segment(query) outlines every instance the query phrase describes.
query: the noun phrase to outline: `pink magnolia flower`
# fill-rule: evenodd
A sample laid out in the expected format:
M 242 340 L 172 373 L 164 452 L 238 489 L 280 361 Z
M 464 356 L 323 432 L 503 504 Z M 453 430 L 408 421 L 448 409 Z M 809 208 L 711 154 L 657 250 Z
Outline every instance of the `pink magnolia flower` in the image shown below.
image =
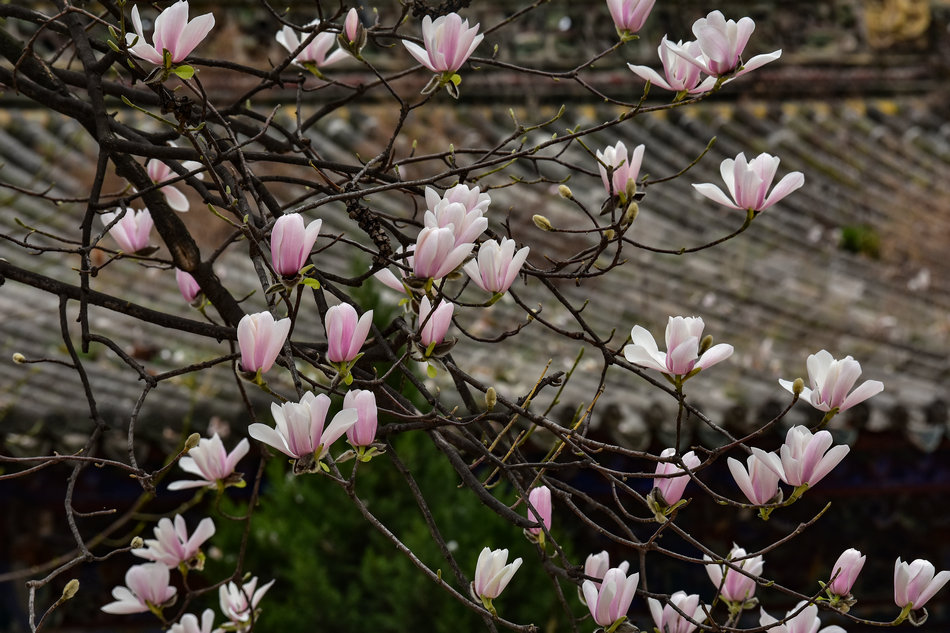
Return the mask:
M 433 20 L 429 15 L 423 18 L 422 29 L 424 48 L 415 43 L 403 40 L 404 45 L 412 56 L 421 64 L 436 73 L 454 73 L 460 68 L 483 39 L 485 35 L 478 35 L 479 23 L 469 29 L 469 23 L 454 12 Z
M 270 313 L 266 311 L 245 316 L 241 319 L 237 328 L 237 334 L 239 346 L 241 353 L 241 367 L 244 372 L 255 373 L 259 370 L 263 373 L 269 370 L 273 365 L 284 344 L 290 330 L 291 322 L 289 318 L 276 321 Z
M 599 591 L 603 579 L 610 567 L 609 552 L 603 551 L 598 554 L 590 554 L 585 561 L 584 572 L 585 576 L 592 578 L 596 578 L 598 580 L 590 580 Z M 583 583 L 578 589 L 578 595 L 581 602 L 587 607 L 587 602 L 583 590 Z M 623 561 L 617 566 L 625 575 L 629 568 L 629 562 Z
M 615 146 L 608 146 L 603 151 L 597 150 L 598 167 L 605 189 L 609 195 L 619 195 L 623 200 L 636 191 L 636 183 L 641 165 L 645 147 L 642 143 L 634 149 L 632 154 L 628 157 L 626 145 L 619 140 Z M 612 174 L 608 179 L 608 172 L 606 167 L 613 167 Z
M 616 28 L 621 37 L 627 37 L 638 32 L 643 26 L 654 6 L 656 0 L 607 0 L 607 5 Z
M 322 220 L 318 219 L 311 222 L 305 227 L 303 217 L 295 212 L 281 216 L 276 220 L 271 233 L 271 253 L 274 270 L 281 276 L 290 278 L 295 277 L 307 262 L 322 225 Z
M 143 250 L 149 246 L 149 235 L 153 225 L 152 217 L 147 209 L 136 211 L 131 208 L 126 208 L 124 214 L 108 232 L 123 252 L 132 254 Z M 118 217 L 122 210 L 118 208 L 116 212 L 107 212 L 99 215 L 104 226 L 108 226 Z
M 126 586 L 116 586 L 111 592 L 116 601 L 100 607 L 103 612 L 114 614 L 129 614 L 149 611 L 152 607 L 160 609 L 172 601 L 176 594 L 176 588 L 169 585 L 170 577 L 169 568 L 160 563 L 148 563 L 130 567 L 125 576 Z
M 152 561 L 158 562 L 170 568 L 178 567 L 182 563 L 187 563 L 196 557 L 202 544 L 215 533 L 215 526 L 213 520 L 207 517 L 202 520 L 193 534 L 189 537 L 186 524 L 184 519 L 180 514 L 175 516 L 174 523 L 166 517 L 161 519 L 153 531 L 156 538 L 144 540 L 146 547 L 132 550 L 132 554 Z
M 420 343 L 427 348 L 431 345 L 437 345 L 442 343 L 451 324 L 454 311 L 454 304 L 442 298 L 433 311 L 429 298 L 424 295 L 419 304 L 418 322 L 421 326 L 419 331 Z
M 481 552 L 477 561 L 474 581 L 471 587 L 471 592 L 476 599 L 485 600 L 491 600 L 499 596 L 504 590 L 513 576 L 520 567 L 523 561 L 520 557 L 516 559 L 511 563 L 507 565 L 508 549 L 492 550 L 486 546 Z
M 531 506 L 527 510 L 527 514 L 528 518 L 539 523 L 543 524 L 545 528 L 550 529 L 552 518 L 552 502 L 550 489 L 546 486 L 541 486 L 532 489 L 529 494 L 528 500 Z M 534 536 L 540 535 L 543 530 L 539 527 L 527 528 L 527 532 Z
M 678 591 L 671 596 L 668 604 L 662 607 L 658 600 L 651 598 L 647 599 L 650 612 L 657 628 L 664 633 L 690 633 L 696 629 L 699 623 L 705 620 L 705 612 L 698 594 L 687 595 L 684 591 Z M 687 619 L 673 608 L 669 603 L 674 604 L 681 611 L 689 616 L 695 623 Z
M 356 359 L 365 340 L 372 324 L 373 310 L 368 311 L 358 318 L 356 310 L 350 304 L 342 303 L 328 309 L 325 318 L 325 325 L 328 343 L 327 357 L 330 362 L 339 363 L 349 362 Z
M 706 566 L 706 570 L 714 586 L 719 590 L 721 598 L 727 601 L 739 603 L 744 603 L 753 597 L 756 589 L 756 582 L 755 578 L 760 576 L 764 567 L 762 556 L 746 558 L 748 552 L 734 544 L 727 558 L 731 562 L 736 566 L 749 573 L 752 577 L 746 576 L 725 565 L 712 563 L 712 559 L 708 555 L 703 555 L 704 561 L 711 561 Z
M 681 500 L 686 486 L 690 479 L 688 473 L 678 477 L 662 477 L 653 479 L 653 487 L 659 489 L 667 506 L 674 505 Z M 657 462 L 655 474 L 660 475 L 669 475 L 686 472 L 673 462 Z M 692 450 L 682 456 L 683 463 L 691 470 L 699 466 L 701 461 Z M 667 448 L 661 452 L 660 457 L 667 458 L 673 457 L 676 453 L 675 448 Z
M 336 37 L 333 33 L 325 31 L 317 34 L 296 56 L 293 60 L 296 65 L 305 66 L 310 63 L 318 68 L 328 66 L 346 58 L 348 54 L 340 48 L 328 55 L 327 54 L 336 41 Z M 294 29 L 285 25 L 276 35 L 276 41 L 291 53 L 297 50 L 308 37 L 308 33 L 303 34 L 300 38 Z M 305 26 L 312 29 L 319 25 L 320 20 L 314 20 Z
M 478 287 L 485 291 L 497 294 L 505 293 L 511 286 L 523 266 L 530 251 L 529 247 L 524 247 L 515 252 L 516 243 L 513 239 L 502 238 L 501 243 L 494 240 L 487 240 L 480 245 L 476 258 L 466 263 L 463 267 L 464 271 Z
M 212 609 L 206 609 L 202 614 L 200 626 L 197 617 L 192 614 L 185 614 L 178 623 L 172 625 L 167 633 L 213 633 L 214 613 Z
M 184 193 L 172 184 L 161 186 L 159 190 L 164 195 L 170 207 L 174 210 L 180 212 L 189 212 L 190 204 Z M 177 176 L 166 163 L 155 159 L 149 159 L 146 164 L 146 169 L 149 177 L 154 183 L 159 184 Z M 182 163 L 182 167 L 192 171 L 202 166 L 201 162 L 193 161 L 186 161 Z M 199 179 L 203 179 L 203 174 L 199 173 L 195 176 Z
M 825 349 L 809 356 L 806 363 L 811 388 L 804 388 L 801 396 L 819 410 L 826 412 L 836 408 L 840 413 L 883 391 L 884 387 L 882 382 L 874 380 L 866 381 L 859 387 L 849 394 L 862 371 L 859 362 L 848 356 L 841 360 L 835 360 Z M 780 384 L 789 391 L 793 392 L 793 381 L 779 380 Z
M 688 51 L 672 43 L 668 44 L 673 52 L 682 57 L 686 61 L 695 65 L 710 76 L 719 77 L 730 75 L 737 77 L 777 59 L 781 56 L 781 50 L 766 54 L 755 56 L 743 65 L 741 58 L 742 53 L 755 27 L 754 21 L 748 17 L 741 18 L 738 23 L 732 20 L 726 20 L 722 13 L 717 10 L 694 22 L 692 29 L 700 49 L 702 56 L 696 57 L 693 51 Z
M 752 449 L 754 455 L 758 457 L 766 467 L 772 470 L 787 484 L 798 487 L 804 485 L 813 486 L 826 476 L 851 451 L 847 445 L 839 445 L 832 448 L 833 438 L 827 430 L 821 430 L 814 434 L 804 426 L 799 425 L 788 429 L 785 442 L 780 449 L 780 454 L 769 453 L 757 448 Z
M 250 446 L 246 438 L 241 440 L 231 453 L 227 452 L 219 435 L 215 433 L 211 438 L 202 438 L 196 447 L 192 448 L 187 456 L 182 457 L 179 461 L 179 465 L 185 472 L 200 476 L 201 480 L 181 480 L 173 482 L 168 486 L 168 490 L 178 490 L 199 487 L 208 487 L 213 488 L 227 483 L 235 478 L 234 470 L 237 464 L 249 451 Z
M 685 56 L 696 58 L 702 55 L 698 42 L 692 41 L 684 43 L 680 41 L 675 44 L 670 43 L 665 34 L 658 48 L 658 54 L 662 64 L 664 72 L 663 76 L 648 66 L 628 64 L 628 68 L 643 79 L 654 85 L 671 91 L 692 94 L 706 92 L 713 88 L 716 82 L 716 78 L 709 78 L 700 82 L 702 72 L 699 66 L 686 60 L 683 56 L 673 53 L 674 48 L 682 51 Z
M 474 247 L 474 243 L 464 243 L 456 246 L 454 229 L 450 227 L 439 228 L 431 227 L 424 227 L 418 236 L 413 254 L 412 263 L 415 276 L 422 279 L 441 279 L 459 267 Z
M 480 215 L 472 217 L 479 217 L 486 212 L 491 201 L 490 194 L 480 192 L 480 187 L 476 186 L 471 188 L 463 184 L 458 184 L 446 190 L 444 195 L 440 197 L 436 190 L 430 187 L 426 187 L 425 194 L 427 209 L 433 210 L 443 201 L 462 204 L 465 208 L 467 214 L 477 210 Z M 471 242 L 480 235 L 481 231 L 472 236 Z
M 748 457 L 747 462 L 748 473 L 738 460 L 730 457 L 727 461 L 729 469 L 741 491 L 753 505 L 763 505 L 771 503 L 778 493 L 779 475 L 765 464 L 760 458 L 753 454 Z
M 609 628 L 616 622 L 626 615 L 636 591 L 640 575 L 636 573 L 626 576 L 625 570 L 618 567 L 610 569 L 605 573 L 601 584 L 598 588 L 593 581 L 585 580 L 582 585 L 582 590 L 588 607 L 595 622 L 602 627 Z
M 666 341 L 668 352 L 659 352 L 654 338 L 648 331 L 638 325 L 631 330 L 632 344 L 625 346 L 623 350 L 624 356 L 629 362 L 675 376 L 686 376 L 694 371 L 706 369 L 728 358 L 733 352 L 733 346 L 726 344 L 714 345 L 700 356 L 699 349 L 704 323 L 701 317 L 670 317 L 666 330 Z
M 351 44 L 355 43 L 359 41 L 359 32 L 361 24 L 356 8 L 351 8 L 348 12 L 344 22 L 344 25 L 342 33 Z
M 488 225 L 488 220 L 483 214 L 489 203 L 480 200 L 473 205 L 469 205 L 469 196 L 461 195 L 453 195 L 453 190 L 447 190 L 445 198 L 439 198 L 437 193 L 430 188 L 426 188 L 426 197 L 428 209 L 424 215 L 424 223 L 425 227 L 442 228 L 447 227 L 452 229 L 455 238 L 454 242 L 455 246 L 473 242 L 484 232 Z M 481 194 L 487 199 L 487 194 Z M 473 191 L 477 194 L 478 188 Z
M 335 415 L 329 425 L 324 428 L 331 401 L 325 394 L 316 395 L 312 392 L 307 392 L 298 403 L 288 402 L 280 405 L 272 402 L 271 411 L 276 424 L 274 428 L 261 423 L 251 424 L 248 428 L 248 433 L 251 437 L 268 445 L 293 458 L 311 456 L 317 461 L 327 454 L 331 445 L 357 422 L 357 410 L 353 408 L 345 408 Z
M 804 602 L 800 602 L 795 607 L 787 612 L 785 624 L 775 624 L 779 621 L 761 609 L 759 624 L 764 627 L 769 626 L 769 631 L 777 633 L 847 633 L 844 629 L 836 625 L 823 628 L 819 631 L 820 623 L 818 616 L 818 607 L 812 603 L 803 608 Z
M 357 413 L 357 422 L 345 432 L 349 442 L 353 447 L 370 446 L 375 440 L 378 422 L 378 410 L 375 396 L 372 391 L 355 389 L 347 392 L 344 398 L 343 405 L 344 409 L 355 409 Z
M 162 11 L 154 21 L 153 45 L 148 44 L 143 31 L 142 23 L 137 6 L 132 7 L 131 17 L 135 33 L 127 33 L 126 37 L 130 53 L 155 65 L 164 66 L 163 50 L 168 50 L 171 63 L 176 64 L 182 62 L 207 35 L 215 23 L 213 13 L 207 13 L 188 21 L 189 5 L 186 0 L 181 0 Z
M 834 579 L 828 584 L 828 589 L 833 594 L 840 596 L 848 596 L 851 592 L 853 586 L 864 565 L 866 558 L 860 551 L 853 548 L 849 548 L 840 555 L 833 567 L 831 577 Z
M 202 292 L 201 288 L 193 276 L 189 273 L 176 268 L 175 271 L 177 284 L 181 294 L 186 301 L 193 304 Z
M 235 626 L 235 631 L 244 631 L 251 620 L 252 612 L 256 610 L 261 599 L 275 581 L 274 579 L 257 589 L 258 579 L 255 575 L 249 582 L 237 586 L 233 581 L 219 587 L 219 603 L 221 612 Z
M 717 186 L 711 183 L 694 184 L 693 187 L 702 195 L 718 203 L 731 208 L 757 212 L 767 209 L 804 185 L 804 175 L 800 172 L 790 172 L 768 193 L 781 159 L 764 153 L 748 162 L 743 153 L 739 153 L 734 160 L 728 158 L 723 160 L 720 167 L 721 175 L 728 189 L 731 199 Z
M 895 562 L 894 579 L 894 599 L 897 606 L 903 608 L 907 605 L 912 605 L 912 609 L 917 610 L 923 608 L 928 601 L 950 580 L 950 571 L 942 571 L 936 574 L 934 565 L 925 559 L 917 559 L 910 563 L 902 562 L 899 556 Z

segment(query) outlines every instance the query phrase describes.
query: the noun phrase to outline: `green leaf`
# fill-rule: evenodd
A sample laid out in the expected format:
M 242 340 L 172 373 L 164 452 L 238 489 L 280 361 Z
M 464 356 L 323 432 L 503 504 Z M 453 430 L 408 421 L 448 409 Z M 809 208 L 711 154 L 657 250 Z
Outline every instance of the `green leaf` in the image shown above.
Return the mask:
M 172 69 L 173 73 L 183 80 L 191 79 L 195 75 L 195 70 L 192 66 L 188 65 L 180 65 Z
M 305 285 L 314 289 L 320 289 L 321 287 L 319 281 L 313 278 L 307 278 L 303 279 L 301 283 Z
M 431 378 L 436 378 L 438 373 L 437 368 L 433 365 L 429 364 L 427 367 L 426 372 L 428 377 Z
M 461 83 L 461 76 L 457 73 L 453 73 L 449 79 L 451 83 L 457 86 Z

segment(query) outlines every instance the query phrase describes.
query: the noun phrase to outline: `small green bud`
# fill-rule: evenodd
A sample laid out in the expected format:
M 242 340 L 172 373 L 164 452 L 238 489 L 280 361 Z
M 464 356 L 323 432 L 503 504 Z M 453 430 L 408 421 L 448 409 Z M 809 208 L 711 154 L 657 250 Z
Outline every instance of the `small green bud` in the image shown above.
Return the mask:
M 571 189 L 567 185 L 561 184 L 558 188 L 558 192 L 560 196 L 564 198 L 569 200 L 573 199 L 573 194 Z
M 491 411 L 497 403 L 497 395 L 496 391 L 493 387 L 489 387 L 485 393 L 485 401 L 487 410 Z
M 794 395 L 799 396 L 803 392 L 804 386 L 804 380 L 800 377 L 795 379 L 792 386 L 792 390 Z
M 65 601 L 70 599 L 74 597 L 77 593 L 79 589 L 80 584 L 78 579 L 71 579 L 65 586 L 62 593 L 61 601 Z
M 603 233 L 604 238 L 608 240 L 612 240 L 615 236 L 616 234 L 614 230 L 612 229 L 606 229 Z
M 131 540 L 130 545 L 132 549 L 138 549 L 144 547 L 144 541 L 141 537 L 137 536 Z
M 186 453 L 197 446 L 201 438 L 199 433 L 193 433 L 187 438 L 182 452 Z
M 621 222 L 625 226 L 631 224 L 636 218 L 639 212 L 639 207 L 637 201 L 632 201 L 627 207 Z
M 699 354 L 701 355 L 707 351 L 712 347 L 714 340 L 712 335 L 707 335 L 703 337 L 700 343 L 699 350 Z
M 546 231 L 553 231 L 554 228 L 550 221 L 544 216 L 539 214 L 537 214 L 532 217 L 533 223 L 540 229 Z
M 18 352 L 13 354 L 12 359 L 14 363 L 19 364 L 23 364 L 27 362 L 27 358 L 21 353 Z

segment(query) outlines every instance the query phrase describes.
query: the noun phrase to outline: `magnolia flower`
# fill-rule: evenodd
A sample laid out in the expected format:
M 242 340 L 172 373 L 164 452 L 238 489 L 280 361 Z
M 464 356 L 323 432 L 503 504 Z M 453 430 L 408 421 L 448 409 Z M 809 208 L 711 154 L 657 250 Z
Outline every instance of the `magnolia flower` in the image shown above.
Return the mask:
M 271 368 L 282 348 L 290 330 L 291 322 L 289 318 L 276 321 L 270 313 L 265 311 L 260 313 L 245 315 L 240 321 L 237 328 L 237 335 L 241 356 L 241 369 L 246 372 L 254 373 L 258 371 L 265 372 Z
M 179 461 L 179 465 L 185 472 L 200 476 L 202 480 L 181 480 L 173 482 L 168 486 L 168 490 L 176 490 L 199 487 L 208 487 L 212 488 L 225 485 L 235 479 L 240 479 L 240 475 L 235 475 L 234 470 L 237 464 L 249 451 L 249 443 L 246 438 L 241 440 L 231 453 L 227 453 L 222 441 L 218 434 L 214 433 L 213 437 L 200 439 L 198 445 L 190 450 L 187 456 L 182 457 Z
M 633 327 L 631 334 L 632 344 L 625 346 L 623 350 L 624 356 L 629 362 L 662 372 L 666 374 L 685 377 L 692 372 L 708 368 L 728 358 L 733 352 L 733 346 L 726 344 L 717 344 L 700 355 L 700 339 L 705 325 L 701 317 L 670 317 L 666 330 L 666 342 L 668 351 L 664 353 L 660 352 L 652 335 L 639 325 Z
M 325 325 L 328 343 L 328 349 L 327 356 L 329 361 L 335 363 L 347 363 L 356 359 L 366 338 L 372 322 L 373 310 L 368 311 L 358 318 L 355 308 L 347 303 L 342 303 L 328 309 L 325 316 Z
M 314 65 L 318 68 L 331 65 L 347 57 L 347 53 L 343 49 L 338 49 L 328 56 L 327 54 L 337 39 L 333 33 L 324 31 L 315 35 L 307 45 L 294 57 L 293 62 L 300 66 Z M 305 33 L 302 37 L 298 37 L 297 32 L 292 28 L 285 25 L 276 35 L 276 41 L 291 53 L 295 52 L 301 46 L 302 42 L 307 40 L 309 34 Z M 307 28 L 313 29 L 319 25 L 320 20 L 315 20 L 307 24 Z
M 742 53 L 755 27 L 754 21 L 748 17 L 741 18 L 738 23 L 732 20 L 726 20 L 721 12 L 717 10 L 694 22 L 692 28 L 701 52 L 700 58 L 672 44 L 668 44 L 672 50 L 686 61 L 695 65 L 712 77 L 739 76 L 777 59 L 781 56 L 781 50 L 766 54 L 756 56 L 743 64 L 741 60 Z
M 481 552 L 477 561 L 474 581 L 471 586 L 471 591 L 474 597 L 483 601 L 490 601 L 501 594 L 523 562 L 520 557 L 507 565 L 508 549 L 492 550 L 486 546 Z
M 672 52 L 674 47 L 682 51 L 684 55 L 695 58 L 702 57 L 698 42 L 692 41 L 684 43 L 680 41 L 674 45 L 667 40 L 668 36 L 664 35 L 658 48 L 658 54 L 663 66 L 664 76 L 661 76 L 649 66 L 628 64 L 628 68 L 643 79 L 652 84 L 671 91 L 692 94 L 706 92 L 713 88 L 716 82 L 715 78 L 708 78 L 701 82 L 701 69 L 695 64 L 688 61 L 682 56 Z
M 768 453 L 757 448 L 752 449 L 754 454 L 786 483 L 796 487 L 804 485 L 813 486 L 828 474 L 851 451 L 847 445 L 839 445 L 832 448 L 833 438 L 827 430 L 821 430 L 813 435 L 805 426 L 798 425 L 788 430 L 785 442 L 780 449 L 780 454 Z
M 609 195 L 619 195 L 624 200 L 636 191 L 636 183 L 641 165 L 645 147 L 642 143 L 634 149 L 632 154 L 628 157 L 626 145 L 619 140 L 616 145 L 606 147 L 603 151 L 597 150 L 598 167 L 605 189 Z M 607 167 L 613 168 L 609 178 Z
M 942 571 L 936 574 L 934 565 L 927 560 L 917 559 L 910 563 L 902 562 L 899 556 L 895 562 L 894 577 L 894 594 L 895 604 L 899 607 L 904 608 L 910 605 L 912 610 L 920 610 L 950 579 L 950 571 Z
M 149 246 L 149 235 L 153 225 L 152 217 L 147 209 L 136 211 L 131 208 L 126 208 L 123 216 L 109 229 L 109 233 L 124 253 L 136 253 L 143 250 Z M 101 214 L 100 218 L 104 226 L 110 225 L 123 210 L 119 207 L 116 212 L 106 212 Z
M 607 0 L 607 5 L 616 28 L 622 39 L 638 32 L 643 26 L 654 5 L 656 0 Z
M 535 521 L 543 525 L 546 529 L 550 529 L 552 518 L 552 502 L 550 489 L 546 486 L 541 486 L 532 489 L 529 494 L 528 500 L 530 505 L 527 510 L 527 517 L 531 520 Z M 527 533 L 536 537 L 542 534 L 542 527 L 526 528 Z
M 268 445 L 295 459 L 312 456 L 316 461 L 320 460 L 328 451 L 332 444 L 356 423 L 358 415 L 355 408 L 345 408 L 335 415 L 329 425 L 324 428 L 331 401 L 325 394 L 316 395 L 312 392 L 307 392 L 298 403 L 289 402 L 279 405 L 272 402 L 271 411 L 277 427 L 273 428 L 261 423 L 251 424 L 248 428 L 248 433 L 251 437 Z
M 342 34 L 350 44 L 355 44 L 359 42 L 360 38 L 361 22 L 356 8 L 354 7 L 349 10 L 345 19 Z
M 183 192 L 171 184 L 162 186 L 158 189 L 165 197 L 170 207 L 175 211 L 186 212 L 190 210 L 190 203 Z M 156 159 L 149 159 L 146 164 L 146 169 L 149 177 L 154 183 L 159 184 L 176 176 L 167 164 Z M 192 171 L 202 166 L 201 162 L 193 161 L 186 161 L 182 163 L 182 168 Z M 203 178 L 203 174 L 199 173 L 196 176 L 199 180 Z
M 436 190 L 430 187 L 425 187 L 425 197 L 428 210 L 434 210 L 443 201 L 463 204 L 467 214 L 477 210 L 480 214 L 472 217 L 479 217 L 486 211 L 491 201 L 490 194 L 480 192 L 480 187 L 476 186 L 471 188 L 463 184 L 458 184 L 446 190 L 444 195 L 440 197 Z M 473 241 L 482 232 L 477 232 L 469 241 Z
M 516 243 L 513 239 L 502 238 L 501 243 L 494 240 L 487 240 L 480 245 L 476 258 L 466 263 L 463 267 L 464 271 L 478 287 L 485 291 L 497 294 L 505 293 L 510 287 L 519 273 L 530 251 L 528 246 L 515 251 Z
M 602 582 L 599 587 L 592 581 L 586 579 L 582 585 L 585 601 L 596 624 L 611 630 L 617 621 L 625 617 L 636 591 L 640 575 L 636 573 L 626 576 L 624 568 L 612 568 L 605 572 Z
M 779 633 L 846 633 L 844 629 L 836 625 L 823 628 L 819 631 L 820 623 L 818 616 L 818 607 L 814 604 L 810 604 L 802 608 L 805 602 L 799 602 L 794 608 L 787 612 L 785 624 L 775 624 L 779 621 L 761 609 L 759 622 L 762 627 L 768 626 L 770 632 Z
M 207 517 L 202 520 L 193 534 L 189 537 L 184 518 L 179 514 L 174 517 L 174 523 L 166 517 L 161 519 L 153 531 L 156 538 L 144 540 L 146 547 L 132 550 L 132 554 L 152 561 L 158 562 L 170 568 L 178 567 L 182 563 L 188 563 L 198 555 L 200 546 L 215 533 L 215 526 L 213 520 Z
M 415 43 L 404 40 L 402 42 L 412 56 L 421 64 L 436 73 L 455 73 L 474 51 L 485 36 L 477 34 L 480 26 L 477 22 L 474 27 L 469 28 L 469 23 L 454 12 L 433 20 L 429 15 L 423 18 L 422 29 L 424 48 Z
M 448 227 L 453 231 L 455 246 L 473 242 L 484 232 L 488 225 L 488 219 L 483 216 L 484 209 L 480 204 L 469 210 L 463 202 L 454 202 L 446 198 L 438 201 L 424 213 L 424 223 L 425 227 L 441 228 Z
M 167 633 L 213 633 L 214 613 L 212 609 L 206 609 L 202 614 L 200 627 L 197 618 L 194 614 L 185 614 L 178 623 L 172 625 Z
M 827 588 L 831 593 L 840 596 L 848 596 L 851 592 L 853 586 L 864 565 L 866 558 L 860 551 L 850 547 L 841 554 L 832 569 L 832 579 Z
M 739 153 L 734 160 L 728 158 L 723 160 L 720 166 L 720 172 L 732 199 L 730 200 L 719 187 L 711 183 L 693 184 L 694 188 L 702 195 L 718 203 L 728 207 L 758 213 L 772 206 L 791 193 L 803 186 L 805 178 L 801 172 L 790 172 L 768 193 L 780 162 L 779 158 L 763 153 L 747 162 L 744 153 Z
M 474 246 L 473 242 L 456 245 L 454 230 L 450 227 L 439 228 L 431 227 L 425 227 L 419 233 L 413 254 L 412 263 L 415 276 L 422 279 L 441 279 L 459 267 L 469 254 Z
M 662 477 L 653 479 L 653 487 L 659 490 L 665 505 L 672 506 L 678 503 L 682 498 L 684 490 L 690 479 L 688 473 L 678 477 Z M 686 472 L 673 462 L 657 462 L 655 474 L 660 475 L 669 475 Z M 701 461 L 692 450 L 682 456 L 683 463 L 691 470 L 699 466 Z M 674 457 L 677 451 L 673 448 L 667 448 L 661 452 L 660 457 L 667 458 Z
M 219 602 L 221 611 L 236 627 L 235 631 L 246 631 L 246 626 L 251 620 L 252 611 L 256 609 L 261 599 L 276 580 L 272 580 L 259 588 L 257 587 L 258 577 L 253 577 L 250 581 L 240 586 L 236 585 L 233 581 L 219 587 Z
M 296 277 L 307 261 L 322 225 L 322 220 L 318 219 L 311 222 L 305 227 L 303 217 L 298 213 L 284 214 L 276 220 L 271 233 L 271 252 L 272 262 L 275 272 L 283 277 L 290 278 Z
M 698 594 L 687 595 L 684 591 L 678 591 L 671 596 L 667 605 L 662 607 L 658 600 L 651 598 L 647 599 L 650 611 L 657 628 L 664 633 L 691 633 L 705 618 L 705 613 Z M 674 604 L 681 611 L 689 616 L 695 623 L 687 619 L 673 608 L 669 603 Z
M 727 461 L 729 469 L 740 489 L 749 501 L 755 505 L 765 505 L 773 502 L 779 492 L 778 486 L 779 475 L 754 454 L 748 457 L 747 462 L 748 473 L 738 460 L 730 457 Z
M 193 276 L 189 273 L 176 268 L 175 271 L 177 285 L 184 299 L 189 303 L 194 303 L 202 291 L 199 285 Z
M 714 564 L 709 556 L 703 555 L 704 561 L 711 561 L 706 566 L 706 570 L 714 586 L 719 590 L 719 594 L 723 600 L 743 604 L 754 596 L 756 588 L 756 578 L 761 575 L 764 565 L 762 556 L 746 558 L 748 552 L 734 544 L 727 558 L 735 566 L 750 574 L 752 577 L 746 576 L 723 564 Z
M 865 381 L 862 385 L 849 394 L 861 373 L 860 363 L 848 355 L 842 360 L 835 360 L 825 349 L 809 356 L 806 363 L 811 388 L 804 388 L 801 396 L 817 409 L 825 412 L 837 409 L 840 413 L 883 391 L 884 387 L 882 382 L 874 380 Z M 781 386 L 793 393 L 793 381 L 779 380 Z
M 153 37 L 154 46 L 148 44 L 143 31 L 142 23 L 137 6 L 132 7 L 131 17 L 135 33 L 127 33 L 126 38 L 130 53 L 155 65 L 164 66 L 164 51 L 168 51 L 171 64 L 181 63 L 207 35 L 215 23 L 213 13 L 207 13 L 188 21 L 189 5 L 186 0 L 180 0 L 163 11 L 155 19 Z
M 116 601 L 103 606 L 101 610 L 107 613 L 116 614 L 129 614 L 149 611 L 154 608 L 159 610 L 173 600 L 176 594 L 176 588 L 169 585 L 170 575 L 168 567 L 160 563 L 147 563 L 130 567 L 125 576 L 126 586 L 117 586 L 113 588 L 112 595 Z
M 433 310 L 428 297 L 423 296 L 419 303 L 419 309 L 418 322 L 421 327 L 419 333 L 421 345 L 427 348 L 431 345 L 437 345 L 442 343 L 451 324 L 454 311 L 454 303 L 442 298 Z
M 607 551 L 603 551 L 597 554 L 590 554 L 585 561 L 584 570 L 584 575 L 589 577 L 597 580 L 590 580 L 599 591 L 603 579 L 610 567 L 609 555 Z M 587 606 L 587 602 L 584 595 L 583 582 L 577 587 L 578 596 L 582 604 Z M 629 568 L 629 562 L 623 561 L 617 567 L 626 574 Z
M 372 391 L 355 389 L 347 392 L 344 398 L 343 405 L 344 409 L 354 409 L 357 413 L 357 422 L 345 431 L 349 442 L 353 447 L 363 447 L 371 445 L 375 439 L 378 421 L 378 410 L 375 396 Z

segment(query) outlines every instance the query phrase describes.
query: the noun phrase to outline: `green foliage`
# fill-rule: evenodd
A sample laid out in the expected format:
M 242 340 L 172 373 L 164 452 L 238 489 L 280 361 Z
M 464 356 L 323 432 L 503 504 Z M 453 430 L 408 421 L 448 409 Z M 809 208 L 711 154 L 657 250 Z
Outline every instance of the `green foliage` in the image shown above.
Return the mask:
M 881 239 L 879 233 L 872 227 L 865 225 L 852 225 L 842 227 L 840 240 L 839 244 L 841 249 L 852 253 L 865 255 L 877 260 L 880 256 Z
M 276 577 L 277 581 L 262 602 L 261 630 L 276 631 L 312 630 L 398 632 L 417 630 L 444 633 L 485 630 L 481 619 L 425 577 L 408 558 L 363 518 L 340 487 L 321 475 L 293 476 L 284 458 L 269 463 L 260 506 L 253 519 L 245 568 L 264 582 Z M 465 488 L 459 488 L 457 475 L 424 433 L 416 432 L 399 437 L 394 449 L 413 474 L 427 500 L 435 522 L 453 549 L 463 573 L 472 579 L 477 556 L 484 546 L 510 549 L 509 561 L 519 556 L 526 560 L 504 593 L 494 603 L 502 618 L 553 626 L 555 617 L 564 620 L 535 546 L 527 542 L 520 530 L 500 519 Z M 468 596 L 468 587 L 460 587 L 447 562 L 443 559 L 402 476 L 385 454 L 359 466 L 356 489 L 371 511 L 419 557 L 462 594 Z M 209 561 L 209 578 L 230 573 L 241 536 L 242 524 L 220 520 L 214 544 L 229 554 L 220 562 Z M 561 583 L 569 604 L 579 610 L 573 585 Z M 510 502 L 511 493 L 498 488 L 495 492 Z M 354 465 L 352 461 L 341 465 L 346 475 Z M 566 621 L 556 628 L 567 628 Z

